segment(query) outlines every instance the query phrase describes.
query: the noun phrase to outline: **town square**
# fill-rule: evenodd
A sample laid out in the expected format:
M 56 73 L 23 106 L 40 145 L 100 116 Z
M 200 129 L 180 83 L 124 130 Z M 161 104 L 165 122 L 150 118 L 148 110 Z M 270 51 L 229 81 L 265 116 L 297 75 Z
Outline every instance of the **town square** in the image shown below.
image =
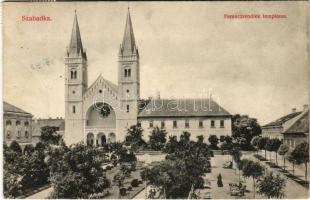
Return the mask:
M 16 3 L 4 3 L 4 26 L 3 109 L 3 198 L 14 199 L 172 199 L 309 199 L 309 72 L 307 2 L 242 2 L 236 3 L 228 2 L 114 2 Z M 287 16 L 258 21 L 253 18 L 231 19 L 225 15 L 252 15 L 263 12 L 267 16 Z M 25 20 L 27 17 L 43 16 L 49 20 Z M 39 36 L 28 38 L 36 32 Z

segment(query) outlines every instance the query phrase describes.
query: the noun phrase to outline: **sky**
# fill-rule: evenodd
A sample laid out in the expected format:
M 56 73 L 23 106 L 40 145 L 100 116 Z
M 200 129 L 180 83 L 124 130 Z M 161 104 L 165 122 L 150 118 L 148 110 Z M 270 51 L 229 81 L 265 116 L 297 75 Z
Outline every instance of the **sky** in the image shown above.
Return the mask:
M 309 94 L 308 21 L 308 6 L 306 2 L 142 2 L 129 2 L 134 33 L 140 56 L 141 97 L 146 98 L 160 93 L 161 98 L 199 98 L 211 92 L 213 98 L 232 114 L 246 114 L 264 124 L 291 112 L 293 106 L 301 111 L 303 105 L 309 103 Z M 3 14 L 4 47 L 3 92 L 4 100 L 33 114 L 35 118 L 56 117 L 64 117 L 64 56 L 70 39 L 75 8 L 77 12 L 83 45 L 87 52 L 88 64 L 89 86 L 100 75 L 117 84 L 118 52 L 124 31 L 128 2 L 69 2 L 64 3 L 4 3 Z M 284 19 L 224 19 L 224 14 L 283 14 L 288 17 Z M 43 16 L 50 16 L 51 21 L 22 21 L 22 16 Z

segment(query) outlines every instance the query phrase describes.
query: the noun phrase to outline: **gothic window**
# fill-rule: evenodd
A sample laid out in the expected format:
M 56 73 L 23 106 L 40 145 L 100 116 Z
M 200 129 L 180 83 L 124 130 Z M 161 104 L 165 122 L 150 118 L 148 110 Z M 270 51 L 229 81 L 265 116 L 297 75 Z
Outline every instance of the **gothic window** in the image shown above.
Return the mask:
M 177 128 L 177 121 L 173 121 L 173 128 Z
M 74 106 L 72 106 L 72 113 L 76 113 L 76 107 Z
M 12 124 L 11 120 L 7 120 L 6 122 L 6 126 L 11 126 Z
M 224 120 L 220 120 L 220 127 L 223 128 L 224 126 Z
M 127 114 L 129 111 L 129 105 L 127 105 Z
M 16 121 L 16 126 L 22 125 L 21 124 L 21 122 L 20 121 Z
M 211 120 L 211 128 L 215 128 L 215 121 L 213 120 Z

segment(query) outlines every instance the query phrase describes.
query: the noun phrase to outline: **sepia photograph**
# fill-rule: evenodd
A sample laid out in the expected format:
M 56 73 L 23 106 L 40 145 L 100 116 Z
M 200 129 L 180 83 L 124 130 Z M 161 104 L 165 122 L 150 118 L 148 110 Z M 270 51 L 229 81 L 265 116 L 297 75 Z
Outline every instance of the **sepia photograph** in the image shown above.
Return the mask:
M 111 1 L 75 1 L 55 2 L 2 2 L 2 74 L 3 116 L 2 197 L 6 199 L 309 199 L 309 85 L 309 1 L 169 1 L 165 2 Z

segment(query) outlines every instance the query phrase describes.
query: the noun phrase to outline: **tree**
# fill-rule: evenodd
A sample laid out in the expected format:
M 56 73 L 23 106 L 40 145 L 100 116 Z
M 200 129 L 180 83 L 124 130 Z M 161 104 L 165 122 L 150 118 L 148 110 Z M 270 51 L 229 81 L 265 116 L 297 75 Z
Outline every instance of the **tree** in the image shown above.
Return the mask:
M 150 136 L 148 137 L 150 138 L 149 143 L 152 150 L 158 151 L 162 150 L 165 145 L 166 141 L 166 137 L 167 133 L 165 129 L 160 129 L 157 127 L 155 127 L 152 131 Z
M 57 127 L 49 126 L 45 126 L 41 128 L 41 134 L 40 138 L 41 142 L 48 145 L 52 144 L 53 145 L 58 145 L 61 139 L 61 134 L 60 136 L 57 132 L 58 128 Z
M 170 137 L 166 145 L 165 150 L 168 154 L 165 160 L 158 163 L 153 167 L 144 172 L 141 176 L 146 177 L 149 183 L 159 188 L 161 195 L 165 194 L 166 198 L 187 198 L 192 187 L 197 188 L 201 187 L 203 184 L 203 176 L 206 170 L 206 168 L 210 168 L 209 156 L 210 156 L 208 145 L 204 141 L 203 136 L 198 136 L 196 141 L 190 141 L 190 133 L 186 132 L 183 132 L 178 141 L 175 137 Z
M 268 138 L 265 145 L 264 149 L 270 152 L 270 162 L 271 160 L 271 153 L 273 149 L 273 143 L 272 139 Z
M 244 162 L 245 164 L 242 169 L 244 178 L 245 177 L 252 177 L 253 181 L 253 193 L 255 199 L 255 182 L 259 177 L 263 175 L 264 168 L 257 162 L 250 160 L 246 160 L 248 161 Z
M 283 168 L 284 166 L 284 171 L 285 169 L 285 156 L 288 152 L 289 150 L 289 146 L 285 144 L 282 144 L 279 148 L 278 152 L 280 156 L 281 155 L 283 158 L 284 164 Z
M 54 189 L 49 198 L 88 198 L 90 194 L 95 194 L 101 192 L 106 188 L 110 186 L 110 181 L 106 177 L 101 166 L 102 162 L 99 158 L 99 150 L 93 147 L 87 146 L 81 143 L 79 143 L 68 147 L 60 146 L 50 147 L 50 151 L 48 152 L 49 158 L 46 162 L 49 167 L 51 175 L 50 179 Z
M 34 145 L 28 144 L 26 146 L 25 144 L 24 150 L 24 154 L 29 154 L 29 155 L 33 153 L 35 150 L 33 146 Z
M 14 140 L 15 141 L 12 141 L 9 148 L 13 151 L 19 155 L 23 154 L 22 153 L 22 150 L 19 144 L 19 143 Z
M 130 145 L 132 149 L 132 150 L 137 151 L 144 145 L 146 144 L 142 137 L 143 137 L 143 129 L 141 127 L 134 125 L 127 130 L 127 135 L 125 139 L 125 143 Z
M 208 139 L 209 143 L 210 143 L 212 148 L 216 149 L 219 147 L 217 147 L 219 140 L 217 136 L 215 135 L 210 135 Z
M 260 139 L 261 141 L 261 137 L 260 136 L 256 136 L 254 137 L 253 137 L 251 141 L 251 145 L 255 147 L 257 151 L 257 155 L 258 153 L 258 149 L 259 151 L 258 144 Z
M 245 143 L 240 143 L 244 145 L 240 146 L 244 149 L 251 149 L 251 141 L 253 137 L 261 135 L 262 130 L 259 124 L 255 118 L 251 118 L 246 115 L 241 115 L 237 114 L 232 117 L 232 136 L 235 138 L 243 138 L 245 139 Z
M 273 139 L 272 140 L 272 151 L 276 153 L 276 163 L 278 166 L 278 151 L 282 143 L 281 140 L 277 139 L 279 138 L 275 138 Z
M 277 198 L 275 199 L 283 198 L 285 195 L 284 190 L 286 183 L 285 179 L 284 179 L 278 174 L 274 175 L 272 172 L 270 173 L 262 178 L 263 179 L 259 180 L 258 187 L 258 193 L 263 195 L 267 197 L 268 198 Z
M 296 146 L 292 153 L 292 156 L 295 161 L 295 163 L 299 165 L 300 164 L 304 164 L 305 166 L 305 179 L 307 182 L 307 164 L 309 161 L 309 144 L 307 142 L 303 142 Z
M 296 162 L 294 156 L 292 154 L 293 151 L 290 149 L 287 153 L 285 157 L 286 157 L 288 161 L 292 163 L 293 167 L 292 165 L 293 169 L 292 172 L 293 170 L 293 176 L 295 172 L 295 164 Z

